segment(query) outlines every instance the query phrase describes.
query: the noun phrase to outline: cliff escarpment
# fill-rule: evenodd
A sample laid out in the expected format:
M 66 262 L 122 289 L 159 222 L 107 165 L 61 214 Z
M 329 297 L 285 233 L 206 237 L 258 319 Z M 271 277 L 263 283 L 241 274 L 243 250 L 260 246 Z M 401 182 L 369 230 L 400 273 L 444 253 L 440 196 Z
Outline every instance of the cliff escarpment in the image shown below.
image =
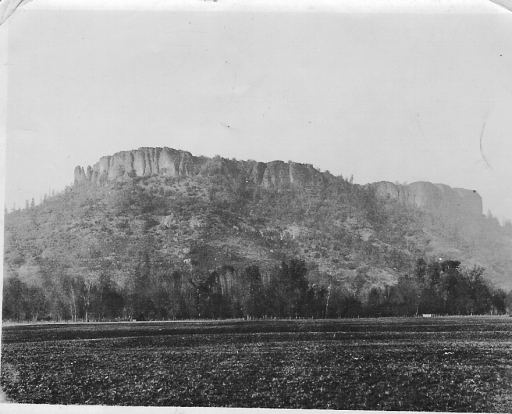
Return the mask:
M 109 181 L 114 181 L 126 178 L 138 176 L 149 176 L 154 174 L 172 176 L 187 176 L 191 174 L 198 163 L 197 158 L 192 156 L 189 152 L 175 150 L 168 148 L 141 148 L 137 150 L 119 152 L 111 156 L 103 156 L 93 167 L 89 166 L 85 169 L 81 167 L 75 167 L 75 182 L 90 181 L 94 183 L 99 184 Z
M 443 184 L 433 184 L 429 182 L 416 182 L 406 185 L 394 184 L 390 182 L 378 182 L 371 185 L 381 197 L 394 199 L 406 205 L 415 206 L 422 209 L 430 211 L 442 211 L 450 215 L 458 218 L 471 217 L 481 217 L 483 213 L 482 197 L 474 190 L 470 190 L 459 188 L 452 188 Z
M 208 175 L 212 170 L 267 188 L 278 188 L 291 185 L 296 186 L 308 186 L 329 181 L 333 176 L 328 173 L 322 173 L 311 165 L 291 162 L 275 161 L 266 163 L 249 160 L 245 161 L 228 160 L 217 156 L 213 158 L 193 156 L 190 152 L 165 147 L 163 148 L 140 148 L 136 150 L 119 152 L 111 156 L 102 157 L 95 165 L 85 168 L 77 166 L 74 173 L 75 183 L 90 182 L 97 184 L 127 180 L 134 177 L 141 177 L 154 175 L 187 177 L 198 175 Z M 400 185 L 389 182 L 377 182 L 370 185 L 380 197 L 394 199 L 406 205 L 413 206 L 429 211 L 442 211 L 446 214 L 458 218 L 481 217 L 483 212 L 482 198 L 476 191 L 458 188 L 452 188 L 443 184 L 433 184 L 429 182 L 415 182 L 408 185 Z
M 74 177 L 75 183 L 87 181 L 97 184 L 124 180 L 134 177 L 139 177 L 155 175 L 184 177 L 205 174 L 212 169 L 219 169 L 229 176 L 232 170 L 244 175 L 243 179 L 266 188 L 271 188 L 289 185 L 307 185 L 322 181 L 326 178 L 324 174 L 315 169 L 312 165 L 291 162 L 275 161 L 267 163 L 252 161 L 231 161 L 219 157 L 211 158 L 194 156 L 189 152 L 163 147 L 165 148 L 141 148 L 137 150 L 119 152 L 111 156 L 102 157 L 99 162 L 85 169 L 79 166 L 75 168 Z M 237 168 L 232 168 L 235 162 Z

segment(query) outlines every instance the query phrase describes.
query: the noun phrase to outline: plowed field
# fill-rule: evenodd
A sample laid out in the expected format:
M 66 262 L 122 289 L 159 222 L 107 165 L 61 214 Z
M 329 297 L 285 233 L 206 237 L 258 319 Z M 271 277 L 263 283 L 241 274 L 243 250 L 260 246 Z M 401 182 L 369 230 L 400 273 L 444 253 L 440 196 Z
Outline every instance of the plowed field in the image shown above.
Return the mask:
M 403 318 L 312 321 L 230 321 L 20 325 L 3 327 L 1 387 L 9 400 L 21 403 L 245 407 L 486 412 L 512 412 L 512 317 L 476 317 L 471 318 Z

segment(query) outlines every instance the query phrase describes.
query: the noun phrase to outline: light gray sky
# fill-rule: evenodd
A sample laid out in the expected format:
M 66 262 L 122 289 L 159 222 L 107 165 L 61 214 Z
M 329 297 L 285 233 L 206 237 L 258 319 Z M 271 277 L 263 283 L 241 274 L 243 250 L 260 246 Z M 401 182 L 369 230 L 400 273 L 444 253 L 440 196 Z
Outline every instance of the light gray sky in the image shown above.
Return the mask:
M 24 206 L 25 200 L 40 197 L 50 189 L 61 190 L 73 181 L 73 167 L 92 165 L 102 156 L 145 146 L 167 146 L 201 155 L 265 161 L 278 160 L 304 162 L 337 175 L 354 176 L 354 181 L 361 184 L 377 181 L 431 181 L 479 191 L 484 201 L 484 214 L 489 208 L 496 217 L 512 218 L 512 15 L 489 2 L 473 14 L 435 13 L 323 13 L 305 8 L 295 13 L 272 8 L 240 11 L 211 11 L 217 3 L 195 2 L 195 10 L 117 11 L 39 10 L 30 3 L 8 19 L 8 65 L 6 205 Z

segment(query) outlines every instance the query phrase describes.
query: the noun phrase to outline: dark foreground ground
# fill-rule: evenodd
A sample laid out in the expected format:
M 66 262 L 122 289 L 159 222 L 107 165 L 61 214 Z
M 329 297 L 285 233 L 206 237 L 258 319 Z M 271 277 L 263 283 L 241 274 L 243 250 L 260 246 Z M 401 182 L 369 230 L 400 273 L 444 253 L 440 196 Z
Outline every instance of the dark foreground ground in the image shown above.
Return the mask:
M 8 399 L 20 403 L 253 407 L 488 412 L 512 412 L 512 318 L 500 317 L 428 318 L 309 321 L 238 321 L 89 324 L 57 324 L 3 327 L 1 385 Z

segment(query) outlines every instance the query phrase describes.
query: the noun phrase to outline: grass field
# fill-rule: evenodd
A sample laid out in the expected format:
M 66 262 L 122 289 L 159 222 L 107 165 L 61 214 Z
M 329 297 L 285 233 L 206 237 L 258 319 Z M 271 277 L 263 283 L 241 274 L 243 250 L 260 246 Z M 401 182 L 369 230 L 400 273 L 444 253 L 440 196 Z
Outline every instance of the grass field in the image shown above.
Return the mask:
M 3 328 L 1 385 L 8 399 L 22 403 L 182 406 L 203 406 L 443 411 L 476 412 L 512 412 L 512 317 L 469 317 L 464 318 L 424 318 L 333 320 L 164 322 L 100 324 L 55 324 L 7 326 Z

